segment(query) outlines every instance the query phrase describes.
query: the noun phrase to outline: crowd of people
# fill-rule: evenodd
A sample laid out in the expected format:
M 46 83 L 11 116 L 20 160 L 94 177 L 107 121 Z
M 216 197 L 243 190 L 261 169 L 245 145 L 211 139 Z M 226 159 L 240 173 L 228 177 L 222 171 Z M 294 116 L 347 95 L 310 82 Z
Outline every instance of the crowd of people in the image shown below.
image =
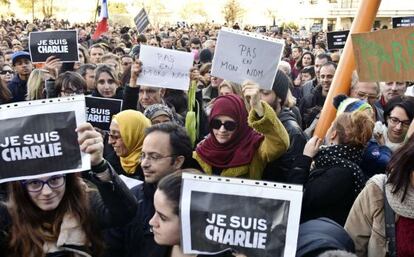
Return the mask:
M 0 21 L 0 104 L 82 94 L 123 100 L 122 111 L 112 118 L 109 133 L 84 123 L 77 128 L 80 150 L 91 155 L 91 171 L 1 184 L 0 225 L 0 252 L 2 256 L 186 256 L 181 249 L 179 206 L 182 171 L 219 176 L 245 178 L 303 185 L 303 200 L 296 256 L 376 256 L 414 256 L 414 164 L 414 137 L 410 137 L 414 129 L 414 101 L 409 81 L 362 82 L 354 71 L 349 96 L 338 95 L 332 104 L 338 112 L 324 139 L 312 137 L 332 83 L 341 52 L 326 50 L 325 33 L 318 32 L 302 38 L 293 30 L 266 31 L 264 35 L 285 40 L 285 49 L 271 90 L 261 89 L 257 83 L 246 81 L 242 85 L 210 75 L 219 27 L 211 25 L 151 28 L 141 33 L 127 26 L 113 26 L 97 40 L 91 40 L 95 24 L 70 24 L 52 19 L 27 21 L 13 19 Z M 185 130 L 189 94 L 185 91 L 146 86 L 137 84 L 143 65 L 139 58 L 141 44 L 193 53 L 195 63 L 189 73 L 191 82 L 196 86 L 197 131 Z M 79 62 L 63 63 L 52 55 L 43 64 L 32 64 L 28 49 L 28 36 L 30 32 L 75 28 L 78 32 Z M 144 182 L 129 190 L 118 176 L 124 175 Z M 239 255 L 244 253 L 225 252 L 215 256 Z M 384 218 L 388 212 L 393 215 L 391 220 Z M 190 133 L 198 136 L 192 141 Z

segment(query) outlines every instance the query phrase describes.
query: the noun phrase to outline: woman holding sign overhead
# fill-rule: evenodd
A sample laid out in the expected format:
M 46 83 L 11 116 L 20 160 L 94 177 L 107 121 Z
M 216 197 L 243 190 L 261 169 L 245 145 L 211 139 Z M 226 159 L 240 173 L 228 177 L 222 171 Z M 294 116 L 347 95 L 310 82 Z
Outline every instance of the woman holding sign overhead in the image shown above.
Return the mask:
M 90 175 L 99 192 L 88 187 L 81 177 L 79 173 L 61 174 L 14 182 L 9 183 L 9 197 L 6 203 L 0 204 L 0 250 L 1 256 L 14 257 L 31 256 L 35 257 L 54 256 L 101 256 L 104 247 L 101 235 L 101 230 L 115 226 L 126 224 L 133 216 L 137 207 L 137 202 L 125 185 L 102 157 L 103 146 L 101 134 L 93 130 L 91 124 L 82 124 L 77 129 L 79 142 L 81 151 L 90 154 L 91 166 Z
M 217 97 L 213 105 L 209 118 L 210 134 L 196 149 L 194 156 L 204 171 L 208 174 L 212 174 L 231 177 L 242 177 L 254 179 L 261 179 L 264 167 L 270 162 L 282 155 L 289 148 L 289 138 L 287 132 L 270 105 L 260 100 L 260 93 L 258 85 L 250 82 L 246 82 L 243 87 L 243 95 L 246 101 L 251 106 L 249 114 L 242 98 L 233 94 Z

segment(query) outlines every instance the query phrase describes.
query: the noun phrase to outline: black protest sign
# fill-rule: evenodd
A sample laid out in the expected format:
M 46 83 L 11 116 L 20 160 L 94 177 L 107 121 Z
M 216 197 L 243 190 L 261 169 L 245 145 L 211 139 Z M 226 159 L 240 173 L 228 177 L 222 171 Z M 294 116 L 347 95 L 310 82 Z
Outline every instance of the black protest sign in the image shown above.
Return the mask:
M 6 119 L 1 121 L 2 128 L 0 131 L 1 138 L 0 145 L 1 156 L 0 161 L 0 179 L 4 179 L 17 176 L 31 176 L 33 171 L 42 171 L 42 173 L 55 172 L 53 171 L 75 169 L 81 167 L 81 157 L 79 147 L 77 141 L 75 112 L 57 113 L 41 114 L 17 118 Z
M 343 49 L 345 46 L 345 44 L 349 34 L 349 30 L 345 30 L 347 31 L 342 31 L 328 32 L 327 35 L 327 46 L 329 50 L 339 49 Z
M 35 32 L 30 33 L 29 38 L 29 48 L 32 62 L 37 63 L 41 62 L 45 62 L 48 57 L 53 56 L 57 57 L 63 62 L 75 62 L 79 60 L 78 53 L 78 45 L 77 32 L 74 30 L 63 30 L 61 31 Z
M 137 31 L 140 33 L 142 33 L 148 26 L 150 24 L 148 16 L 145 10 L 146 9 L 141 9 L 139 13 L 134 17 L 134 22 L 137 28 Z
M 203 252 L 215 252 L 231 248 L 248 256 L 283 256 L 285 245 L 287 224 L 289 209 L 289 201 L 252 197 L 221 194 L 200 192 L 193 191 L 191 195 L 191 210 L 190 215 L 192 223 L 196 224 L 191 232 L 191 238 L 193 247 Z M 256 205 L 259 208 L 251 208 Z
M 285 185 L 280 184 L 241 179 L 212 177 L 203 175 L 183 174 L 183 183 L 180 207 L 180 212 L 182 228 L 182 243 L 184 254 L 214 254 L 231 249 L 247 256 L 262 256 L 266 257 L 281 256 L 295 256 L 295 252 L 301 204 L 302 190 L 301 186 L 292 189 Z
M 75 130 L 80 123 L 86 122 L 84 96 L 76 96 L 68 98 L 61 98 L 23 102 L 11 105 L 0 105 L 0 139 L 0 183 L 3 182 L 33 178 L 48 175 L 81 171 L 90 169 L 90 163 L 88 154 L 81 153 L 78 141 L 78 136 Z
M 94 97 L 87 96 L 85 97 L 87 116 L 87 122 L 91 123 L 93 126 L 106 131 L 109 131 L 109 127 L 111 122 L 112 116 L 120 112 L 122 108 L 122 100 L 106 98 Z
M 414 26 L 414 16 L 409 16 L 411 17 L 396 17 L 392 18 L 392 24 L 393 28 L 406 27 Z

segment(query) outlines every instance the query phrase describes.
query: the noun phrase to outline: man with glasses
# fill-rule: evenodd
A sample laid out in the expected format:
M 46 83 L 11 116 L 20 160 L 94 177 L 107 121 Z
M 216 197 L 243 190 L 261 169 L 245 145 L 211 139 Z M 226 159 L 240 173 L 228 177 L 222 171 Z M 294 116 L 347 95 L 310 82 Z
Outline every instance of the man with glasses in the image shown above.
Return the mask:
M 383 113 L 380 109 L 376 108 L 375 102 L 377 101 L 380 94 L 380 88 L 378 83 L 376 82 L 360 82 L 357 74 L 355 70 L 352 76 L 352 80 L 350 94 L 351 97 L 366 101 L 370 104 L 374 111 L 376 121 L 380 121 L 384 122 L 383 117 Z
M 27 93 L 27 81 L 33 69 L 33 68 L 29 53 L 22 51 L 17 51 L 12 56 L 12 64 L 14 68 L 16 73 L 12 80 L 9 82 L 8 87 L 12 94 L 12 98 L 11 102 L 25 101 Z
M 117 245 L 110 245 L 108 256 L 121 256 L 120 251 L 125 256 L 133 257 L 138 256 L 163 256 L 168 248 L 155 243 L 153 233 L 149 225 L 149 221 L 155 212 L 153 201 L 154 194 L 158 183 L 162 178 L 181 168 L 198 168 L 199 166 L 192 157 L 192 147 L 190 139 L 185 130 L 185 129 L 173 123 L 169 122 L 154 125 L 146 129 L 146 135 L 143 144 L 141 154 L 141 166 L 144 177 L 144 183 L 131 189 L 140 204 L 133 222 L 121 229 L 110 231 L 108 242 L 112 243 L 117 242 Z M 125 241 L 119 242 L 120 237 Z

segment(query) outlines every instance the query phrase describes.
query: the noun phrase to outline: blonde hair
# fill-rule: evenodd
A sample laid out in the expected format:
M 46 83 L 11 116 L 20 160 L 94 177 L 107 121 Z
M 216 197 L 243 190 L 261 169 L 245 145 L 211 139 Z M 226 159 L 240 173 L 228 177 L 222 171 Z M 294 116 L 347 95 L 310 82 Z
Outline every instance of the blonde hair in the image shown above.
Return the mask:
M 333 129 L 335 129 L 338 135 L 338 140 L 340 144 L 345 144 L 362 148 L 366 146 L 367 142 L 371 139 L 373 131 L 374 126 L 374 122 L 371 116 L 367 112 L 363 111 L 354 111 L 356 112 L 344 113 L 340 114 L 335 120 L 333 124 Z
M 228 88 L 232 90 L 233 94 L 239 95 L 240 96 L 242 95 L 241 91 L 241 87 L 240 85 L 233 82 L 231 82 L 227 80 L 223 80 L 218 87 L 218 91 L 220 92 L 221 88 L 227 87 Z
M 43 99 L 45 98 L 44 94 L 45 82 L 45 75 L 49 73 L 47 70 L 43 69 L 34 69 L 31 73 L 28 80 L 27 85 L 27 93 L 26 100 L 34 100 Z

